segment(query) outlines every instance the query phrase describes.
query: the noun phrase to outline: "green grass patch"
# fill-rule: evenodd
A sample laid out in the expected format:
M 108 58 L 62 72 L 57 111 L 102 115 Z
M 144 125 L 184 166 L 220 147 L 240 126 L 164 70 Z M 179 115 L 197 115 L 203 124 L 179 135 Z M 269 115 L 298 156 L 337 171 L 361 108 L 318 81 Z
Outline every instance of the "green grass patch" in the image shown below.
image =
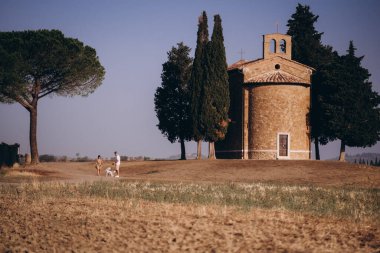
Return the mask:
M 71 184 L 65 183 L 27 183 L 19 185 L 0 185 L 0 194 L 31 200 L 37 200 L 45 198 L 79 198 L 86 197 L 103 198 L 117 200 L 133 199 L 167 203 L 231 206 L 247 210 L 253 208 L 276 209 L 307 213 L 324 216 L 344 217 L 359 220 L 365 219 L 380 220 L 380 189 L 342 188 L 334 188 L 275 184 L 253 183 L 179 183 L 118 181 L 114 182 L 106 181 L 97 181 L 90 183 Z

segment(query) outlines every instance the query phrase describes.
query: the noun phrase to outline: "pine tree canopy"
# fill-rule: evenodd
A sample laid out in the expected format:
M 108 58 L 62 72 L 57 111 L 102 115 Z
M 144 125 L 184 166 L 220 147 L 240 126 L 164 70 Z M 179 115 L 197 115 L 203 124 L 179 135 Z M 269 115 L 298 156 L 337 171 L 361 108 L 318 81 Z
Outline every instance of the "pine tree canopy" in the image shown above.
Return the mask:
M 291 17 L 288 21 L 288 30 L 287 34 L 292 36 L 292 59 L 309 66 L 316 68 L 316 66 L 318 55 L 318 50 L 321 45 L 321 37 L 324 33 L 318 33 L 315 29 L 314 25 L 318 20 L 319 16 L 315 16 L 310 10 L 310 6 L 298 4 L 296 11 Z
M 341 57 L 325 68 L 322 74 L 330 82 L 324 82 L 323 88 L 324 92 L 322 108 L 325 112 L 324 119 L 326 126 L 325 132 L 330 140 L 340 139 L 345 145 L 353 147 L 366 147 L 374 145 L 380 138 L 380 97 L 376 92 L 372 90 L 372 85 L 369 79 L 370 75 L 367 69 L 363 68 L 360 63 L 363 57 L 356 57 L 355 54 L 356 49 L 351 40 L 347 54 Z
M 157 126 L 168 139 L 172 143 L 178 140 L 190 140 L 192 137 L 192 126 L 190 102 L 191 98 L 188 84 L 191 72 L 192 63 L 192 59 L 189 55 L 191 49 L 182 43 L 177 43 L 177 47 L 172 47 L 171 51 L 168 52 L 168 60 L 163 65 L 163 70 L 161 76 L 162 81 L 161 86 L 157 88 L 155 95 L 155 110 L 159 122 Z
M 61 31 L 55 30 L 40 30 L 36 31 L 6 32 L 0 32 L 0 101 L 12 103 L 18 102 L 28 109 L 33 98 L 42 98 L 48 95 L 53 94 L 64 96 L 70 96 L 79 95 L 86 96 L 93 92 L 101 83 L 104 78 L 105 72 L 96 55 L 96 50 L 88 46 L 84 46 L 82 42 L 72 38 L 66 38 Z

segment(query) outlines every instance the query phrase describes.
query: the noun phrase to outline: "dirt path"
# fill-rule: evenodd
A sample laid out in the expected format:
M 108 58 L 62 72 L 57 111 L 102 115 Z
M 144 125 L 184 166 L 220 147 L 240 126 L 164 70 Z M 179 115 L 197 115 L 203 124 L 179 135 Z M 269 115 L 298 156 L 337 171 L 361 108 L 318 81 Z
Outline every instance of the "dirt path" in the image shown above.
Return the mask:
M 264 161 L 230 160 L 218 160 L 212 161 L 204 160 L 200 161 L 194 160 L 186 161 L 153 161 L 123 162 L 120 169 L 121 173 L 121 178 L 135 180 L 191 181 L 228 182 L 272 182 L 288 184 L 309 184 L 321 186 L 349 186 L 372 187 L 380 188 L 380 168 L 332 161 Z M 98 177 L 93 163 L 73 163 L 43 163 L 36 166 L 28 167 L 24 170 L 33 171 L 43 175 L 36 180 L 62 180 L 74 182 L 101 180 L 107 179 L 104 175 Z M 0 182 L 19 182 L 20 178 L 15 179 L 0 177 Z M 112 165 L 110 163 L 106 163 L 105 168 Z M 115 178 L 109 179 L 107 180 L 115 180 Z

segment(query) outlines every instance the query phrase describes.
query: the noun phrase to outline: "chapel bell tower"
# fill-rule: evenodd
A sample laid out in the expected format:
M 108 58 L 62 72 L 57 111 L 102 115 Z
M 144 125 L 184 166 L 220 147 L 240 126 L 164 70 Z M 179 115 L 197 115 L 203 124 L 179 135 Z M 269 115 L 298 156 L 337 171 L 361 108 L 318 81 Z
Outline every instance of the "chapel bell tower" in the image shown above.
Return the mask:
M 276 33 L 272 34 L 269 34 L 263 35 L 263 57 L 264 59 L 268 59 L 276 56 L 280 56 L 287 59 L 291 60 L 291 36 L 289 35 L 288 35 Z

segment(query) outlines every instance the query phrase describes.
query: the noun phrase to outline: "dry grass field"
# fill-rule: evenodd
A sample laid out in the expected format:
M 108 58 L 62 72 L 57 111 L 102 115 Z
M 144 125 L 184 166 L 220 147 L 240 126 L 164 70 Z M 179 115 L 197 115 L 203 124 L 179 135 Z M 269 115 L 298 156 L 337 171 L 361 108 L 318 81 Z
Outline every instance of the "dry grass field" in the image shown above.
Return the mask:
M 46 163 L 19 169 L 2 169 L 0 175 L 0 252 L 217 252 L 380 252 L 380 168 L 335 162 L 301 161 L 264 161 L 218 160 L 213 161 L 154 161 L 121 163 L 121 178 L 98 177 L 93 163 Z

